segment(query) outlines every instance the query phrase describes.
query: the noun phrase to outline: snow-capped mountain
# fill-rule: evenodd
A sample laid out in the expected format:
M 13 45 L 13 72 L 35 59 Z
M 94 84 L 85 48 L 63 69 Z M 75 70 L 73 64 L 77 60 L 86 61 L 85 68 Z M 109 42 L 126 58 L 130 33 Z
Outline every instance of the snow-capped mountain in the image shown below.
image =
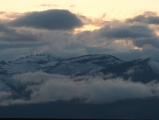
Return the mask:
M 24 73 L 42 71 L 51 74 L 57 74 L 73 76 L 86 75 L 92 75 L 100 73 L 101 73 L 105 74 L 103 75 L 112 74 L 112 78 L 121 77 L 125 79 L 126 80 L 130 79 L 134 81 L 139 81 L 145 83 L 149 82 L 152 80 L 159 80 L 159 62 L 151 60 L 150 58 L 144 59 L 139 59 L 131 61 L 123 61 L 115 57 L 110 55 L 100 54 L 85 55 L 83 56 L 70 58 L 68 59 L 56 58 L 52 56 L 48 55 L 45 55 L 40 54 L 36 55 L 32 55 L 21 58 L 7 62 L 3 61 L 0 62 L 0 79 L 1 85 L 0 89 L 6 88 L 3 86 L 8 86 L 8 88 L 7 89 L 11 87 L 15 89 L 16 87 L 18 90 L 19 83 L 10 79 L 13 75 Z
M 125 79 L 125 80 L 130 79 L 134 81 L 139 81 L 145 83 L 149 82 L 153 80 L 159 80 L 159 62 L 151 60 L 152 59 L 148 58 L 146 59 L 139 59 L 131 61 L 124 62 L 122 63 L 112 67 L 108 69 L 106 69 L 106 68 L 100 71 L 104 73 L 104 74 L 108 74 L 109 73 L 114 74 L 114 77 L 121 77 Z
M 95 54 L 93 55 L 88 55 L 66 59 L 64 60 L 54 67 L 46 67 L 46 72 L 51 73 L 56 73 L 66 75 L 83 75 L 85 74 L 97 72 L 103 70 L 103 69 L 118 65 L 119 64 L 123 63 L 123 61 L 110 55 L 106 55 L 100 54 L 101 55 Z
M 105 74 L 110 74 L 110 73 L 114 75 L 114 77 L 125 77 L 123 78 L 128 79 L 130 78 L 135 81 L 142 81 L 147 82 L 154 79 L 158 80 L 159 78 L 159 62 L 151 60 L 150 58 L 144 59 L 139 59 L 131 61 L 123 61 L 113 56 L 104 54 L 97 54 L 87 55 L 76 57 L 65 59 L 60 58 L 56 58 L 50 55 L 47 55 L 39 54 L 37 55 L 31 55 L 7 62 L 3 61 L 0 62 L 0 76 L 1 80 L 4 76 L 11 76 L 17 74 L 31 72 L 42 71 L 51 74 L 73 75 L 84 75 L 97 73 L 101 72 Z
M 62 75 L 70 76 L 72 77 L 76 77 L 82 80 L 79 76 L 93 77 L 94 75 L 98 75 L 104 79 L 102 80 L 106 80 L 108 75 L 109 75 L 109 79 L 112 78 L 117 78 L 119 77 L 124 79 L 125 80 L 131 80 L 135 82 L 149 83 L 153 80 L 155 80 L 159 81 L 159 62 L 149 59 L 151 58 L 144 59 L 140 59 L 129 61 L 123 61 L 115 57 L 110 55 L 100 54 L 85 55 L 83 56 L 70 58 L 66 59 L 62 58 L 56 58 L 52 56 L 39 54 L 40 55 L 30 55 L 25 57 L 10 61 L 1 61 L 0 64 L 0 91 L 10 91 L 12 92 L 14 96 L 12 97 L 17 98 L 22 97 L 26 98 L 30 96 L 29 91 L 26 91 L 26 87 L 33 83 L 30 82 L 29 84 L 22 84 L 24 83 L 13 79 L 15 76 L 27 73 L 29 73 L 29 74 L 41 71 L 43 75 L 44 74 L 47 73 L 47 75 L 57 74 Z M 27 80 L 28 78 L 30 76 L 25 76 Z M 36 78 L 35 79 L 39 80 L 40 77 Z M 41 83 L 44 80 L 40 80 Z M 36 85 L 39 82 L 35 82 Z M 32 76 L 35 77 L 37 76 Z M 22 78 L 17 78 L 20 79 Z
M 77 57 L 66 59 L 55 58 L 55 57 L 48 55 L 43 55 L 39 54 L 41 55 L 32 55 L 17 59 L 12 61 L 0 63 L 0 73 L 5 74 L 11 75 L 29 72 L 43 71 L 49 73 L 54 73 L 66 75 L 70 75 L 75 74 L 73 75 L 82 74 L 86 74 L 94 72 L 97 72 L 103 69 L 108 68 L 112 66 L 117 65 L 123 63 L 123 61 L 113 56 L 109 55 L 97 55 L 99 54 L 92 55 L 88 55 Z
M 43 67 L 54 66 L 59 63 L 60 60 L 57 58 L 53 57 L 49 55 L 43 55 L 40 54 L 36 55 L 32 55 L 24 57 L 11 61 L 1 64 L 0 62 L 0 67 L 2 72 L 5 71 L 7 75 L 8 74 L 16 74 L 20 73 L 33 72 L 41 70 Z

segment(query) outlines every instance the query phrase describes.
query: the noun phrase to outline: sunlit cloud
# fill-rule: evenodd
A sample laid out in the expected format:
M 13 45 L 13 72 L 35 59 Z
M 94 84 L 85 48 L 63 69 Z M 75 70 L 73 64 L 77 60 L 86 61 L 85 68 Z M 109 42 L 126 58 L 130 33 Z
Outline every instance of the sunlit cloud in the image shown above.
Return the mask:
M 9 12 L 0 12 L 0 20 L 3 21 L 7 21 L 14 20 L 18 17 L 19 17 L 23 14 L 19 13 Z

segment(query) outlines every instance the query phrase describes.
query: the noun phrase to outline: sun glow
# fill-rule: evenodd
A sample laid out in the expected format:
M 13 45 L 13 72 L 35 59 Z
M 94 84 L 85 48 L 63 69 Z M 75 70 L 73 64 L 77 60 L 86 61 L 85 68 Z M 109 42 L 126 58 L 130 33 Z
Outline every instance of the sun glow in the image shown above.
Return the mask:
M 144 49 L 136 46 L 135 47 L 132 41 L 124 40 L 115 40 L 115 43 L 118 44 L 122 45 L 123 47 L 130 48 L 136 50 L 140 50 L 140 51 Z
M 74 29 L 73 33 L 76 34 L 77 34 L 84 31 L 93 31 L 101 28 L 101 27 L 93 25 L 84 25 L 83 27 Z
M 116 43 L 121 44 L 125 46 L 131 46 L 132 44 L 132 42 L 131 41 L 119 39 L 120 40 L 115 40 Z
M 134 49 L 137 50 L 141 50 L 139 51 L 143 50 L 143 48 L 137 47 L 135 45 Z

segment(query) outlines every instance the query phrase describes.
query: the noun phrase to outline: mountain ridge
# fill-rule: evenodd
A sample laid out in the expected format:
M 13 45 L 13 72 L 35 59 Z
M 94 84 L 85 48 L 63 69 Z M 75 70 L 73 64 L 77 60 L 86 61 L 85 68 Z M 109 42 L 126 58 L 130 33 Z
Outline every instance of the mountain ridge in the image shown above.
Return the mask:
M 16 74 L 18 74 L 30 72 L 42 71 L 51 74 L 72 75 L 85 75 L 99 73 L 108 74 L 112 73 L 113 74 L 117 77 L 122 77 L 125 79 L 130 79 L 130 78 L 134 81 L 143 81 L 138 79 L 142 78 L 140 79 L 146 79 L 145 82 L 148 82 L 154 79 L 155 79 L 159 80 L 159 62 L 155 61 L 154 61 L 150 58 L 142 59 L 138 59 L 130 61 L 124 61 L 118 58 L 108 54 L 93 54 L 67 58 L 57 58 L 53 56 L 44 54 L 38 54 L 36 55 L 31 55 L 24 57 L 18 58 L 18 59 L 6 62 L 7 61 L 1 61 L 0 64 L 0 76 L 7 75 L 12 76 Z M 148 76 L 149 74 L 149 77 L 145 77 Z M 136 77 L 139 76 L 141 77 Z
M 56 75 L 61 75 L 64 80 L 70 77 L 73 82 L 76 82 L 84 80 L 84 83 L 87 79 L 94 80 L 90 78 L 98 78 L 98 77 L 105 81 L 108 80 L 115 80 L 119 78 L 120 78 L 125 81 L 130 80 L 135 83 L 136 82 L 142 83 L 145 84 L 150 83 L 155 80 L 158 82 L 159 80 L 159 62 L 151 60 L 150 58 L 144 59 L 140 59 L 129 61 L 123 61 L 111 55 L 100 54 L 95 54 L 91 55 L 87 55 L 76 57 L 64 59 L 60 58 L 56 58 L 52 56 L 44 55 L 32 55 L 7 62 L 3 61 L 4 62 L 0 62 L 0 92 L 8 91 L 12 93 L 13 95 L 12 96 L 14 99 L 19 98 L 29 99 L 30 97 L 30 92 L 26 88 L 36 84 L 43 84 L 44 81 L 51 80 L 56 80 Z M 25 82 L 25 81 L 30 81 L 26 83 Z M 66 82 L 68 82 L 67 79 Z

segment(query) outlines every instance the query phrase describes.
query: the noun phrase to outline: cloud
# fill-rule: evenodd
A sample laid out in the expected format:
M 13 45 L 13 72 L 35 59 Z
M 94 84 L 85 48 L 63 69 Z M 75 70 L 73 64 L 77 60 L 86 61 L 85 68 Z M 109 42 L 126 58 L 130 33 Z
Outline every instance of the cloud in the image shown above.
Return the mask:
M 16 32 L 14 30 L 7 27 L 6 25 L 0 24 L 0 31 L 1 33 L 5 33 L 12 34 Z
M 87 25 L 97 26 L 101 27 L 105 25 L 105 20 L 104 20 L 106 15 L 105 14 L 100 17 L 98 18 L 93 18 L 87 17 L 83 15 L 78 15 L 78 16 L 86 26 Z
M 154 12 L 146 12 L 142 15 L 139 15 L 133 18 L 129 19 L 127 19 L 127 22 L 136 23 L 142 23 L 151 24 L 158 25 L 159 23 L 159 16 L 156 16 L 158 15 Z
M 149 29 L 147 26 L 137 25 L 125 25 L 127 24 L 115 27 L 106 26 L 100 30 L 101 34 L 106 37 L 112 39 L 110 38 L 121 39 L 133 39 L 145 37 L 149 37 L 153 36 L 153 30 Z
M 87 18 L 86 16 L 78 15 L 73 14 L 66 10 L 46 10 L 48 11 L 34 12 L 28 13 L 23 16 L 19 17 L 19 16 L 14 20 L 7 23 L 7 22 L 4 23 L 0 22 L 0 59 L 4 60 L 9 59 L 25 56 L 29 54 L 50 54 L 56 57 L 70 57 L 83 55 L 90 54 L 110 54 L 118 57 L 124 60 L 133 60 L 131 59 L 150 57 L 157 58 L 156 54 L 159 52 L 159 38 L 157 34 L 157 26 L 152 26 L 152 25 L 139 22 L 136 23 L 128 22 L 127 19 L 124 21 L 114 20 L 108 21 L 104 21 L 102 18 L 106 19 L 104 14 L 101 19 L 97 19 Z M 57 29 L 50 25 L 50 23 L 54 24 L 55 22 L 50 19 L 54 19 L 57 14 L 61 16 L 67 16 L 66 18 L 70 19 L 69 23 L 70 22 L 75 19 L 77 19 L 85 24 L 90 24 L 98 25 L 102 28 L 91 31 L 85 31 L 75 34 L 71 30 L 78 26 L 73 26 L 69 28 L 64 25 L 67 22 L 63 22 L 63 24 L 55 24 L 59 27 Z M 47 22 L 43 19 L 36 23 L 37 18 L 45 15 L 49 18 Z M 143 14 L 146 16 L 158 16 L 154 13 L 148 12 Z M 13 26 L 8 23 L 17 23 L 18 25 Z M 47 28 L 47 26 L 40 26 L 46 24 L 52 28 Z M 34 20 L 30 24 L 30 20 Z M 25 27 L 17 27 L 19 26 L 27 26 Z M 75 17 L 69 17 L 73 15 Z M 45 24 L 39 24 L 44 22 Z M 138 47 L 140 49 L 134 49 Z M 56 20 L 60 18 L 58 18 L 58 16 Z M 61 22 L 60 20 L 57 22 Z
M 48 10 L 46 11 L 36 12 L 32 12 L 27 14 L 22 17 L 20 17 L 15 20 L 11 22 L 12 25 L 21 27 L 21 26 L 37 28 L 45 29 L 50 30 L 71 30 L 77 27 L 81 27 L 83 23 L 81 21 L 76 15 L 66 10 Z
M 39 30 L 25 29 L 27 30 L 19 29 L 15 29 L 5 26 L 4 26 L 3 31 L 1 26 L 0 32 L 1 30 L 0 39 L 0 59 L 5 60 L 11 60 L 9 59 L 25 56 L 29 54 L 41 54 L 39 53 L 46 54 L 50 54 L 55 56 L 56 57 L 65 57 L 76 56 L 81 55 L 86 53 L 86 51 L 84 45 L 79 42 L 76 41 L 76 36 L 71 33 L 72 32 L 64 31 L 47 31 L 43 30 L 37 31 Z
M 151 45 L 157 48 L 159 48 L 159 37 L 154 37 L 156 36 L 152 37 L 140 38 L 139 38 L 135 40 L 134 39 L 134 44 L 139 47 L 142 47 L 146 45 Z
M 145 48 L 142 50 L 133 50 L 135 49 L 122 51 L 119 50 L 118 52 L 114 51 L 111 53 L 113 55 L 123 60 L 130 61 L 130 60 L 134 60 L 134 58 L 148 58 L 149 57 L 155 60 L 159 60 L 158 56 L 157 55 L 159 51 L 159 49 L 153 48 L 149 47 L 151 48 Z
M 72 8 L 77 6 L 76 5 L 71 5 L 68 7 Z
M 0 13 L 0 22 L 4 22 L 4 23 L 10 20 L 12 20 L 16 19 L 16 18 L 21 16 L 21 13 L 8 12 L 2 11 Z
M 0 101 L 0 105 L 22 104 L 36 103 L 47 102 L 51 102 L 49 101 L 55 102 L 60 100 L 63 101 L 68 101 L 76 99 L 80 100 L 87 104 L 91 103 L 94 104 L 99 104 L 113 102 L 120 100 L 131 99 L 135 99 L 139 98 L 142 99 L 152 97 L 159 97 L 159 83 L 158 83 L 154 81 L 151 82 L 146 84 L 138 82 L 126 81 L 120 78 L 114 79 L 109 79 L 109 75 L 107 80 L 103 80 L 103 75 L 99 76 L 86 76 L 72 77 L 60 75 L 53 74 L 49 74 L 39 71 L 40 72 L 30 73 L 25 73 L 13 76 L 14 81 L 26 86 L 25 90 L 23 91 L 29 93 L 29 99 L 21 98 L 15 98 L 9 96 L 11 96 L 9 92 L 4 94 L 0 95 L 1 98 L 4 98 Z
M 33 41 L 40 40 L 40 36 L 32 33 L 28 31 L 18 32 L 17 30 L 10 27 L 6 25 L 2 24 L 0 24 L 0 41 L 7 41 L 11 42 L 14 41 L 12 42 L 19 41 L 25 41 L 23 42 Z
M 10 93 L 12 92 L 0 91 L 0 102 L 5 100 L 6 99 L 10 98 L 12 94 Z
M 42 4 L 39 6 L 46 7 L 58 7 L 60 5 L 50 4 Z
M 148 46 L 150 47 L 154 47 L 158 49 L 159 47 L 159 37 L 156 33 L 156 28 L 150 27 L 149 25 L 145 24 L 135 24 L 124 22 L 117 21 L 117 23 L 111 22 L 106 25 L 102 28 L 97 31 L 99 32 L 101 37 L 105 37 L 107 42 L 108 40 L 113 43 L 115 40 L 119 40 L 130 41 L 132 42 L 134 46 L 136 46 L 140 48 L 143 48 Z

